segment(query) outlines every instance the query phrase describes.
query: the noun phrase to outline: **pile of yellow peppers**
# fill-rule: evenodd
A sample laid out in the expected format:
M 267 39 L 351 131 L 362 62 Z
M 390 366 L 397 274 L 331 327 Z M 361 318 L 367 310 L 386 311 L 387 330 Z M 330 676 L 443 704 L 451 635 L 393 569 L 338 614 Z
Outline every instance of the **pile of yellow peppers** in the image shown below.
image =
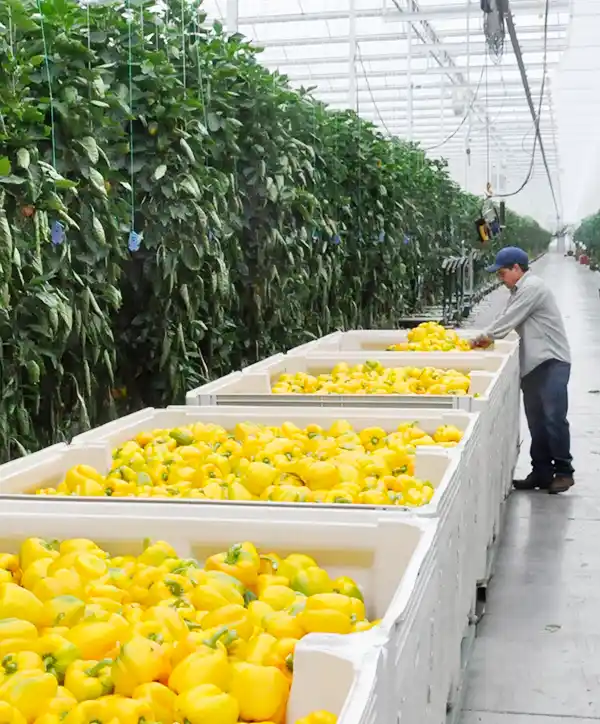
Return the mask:
M 241 543 L 208 558 L 203 567 L 193 559 L 183 559 L 165 542 L 148 543 L 140 556 L 111 556 L 89 539 L 74 539 L 61 542 L 32 538 L 23 542 L 18 554 L 0 554 L 0 723 L 7 724 L 236 724 L 240 722 L 284 723 L 293 669 L 294 650 L 299 639 L 311 632 L 345 634 L 369 629 L 378 622 L 368 622 L 360 589 L 351 578 L 333 579 L 308 556 L 296 553 L 282 559 L 275 554 L 260 555 L 251 543 Z M 337 718 L 328 712 L 316 712 L 301 720 L 302 724 L 334 724 Z
M 195 499 L 308 503 L 422 506 L 431 500 L 434 490 L 430 482 L 417 479 L 414 475 L 414 453 L 418 446 L 452 447 L 460 442 L 463 433 L 454 426 L 442 426 L 430 435 L 414 424 L 402 424 L 391 434 L 379 427 L 370 427 L 356 432 L 346 420 L 337 420 L 326 430 L 315 424 L 302 429 L 289 422 L 278 428 L 240 422 L 232 433 L 217 425 L 200 423 L 172 430 L 157 430 L 140 434 L 114 451 L 112 469 L 106 476 L 85 464 L 71 468 L 57 488 L 39 490 L 37 494 L 60 495 L 131 497 L 170 497 Z
M 341 362 L 333 368 L 331 372 L 315 375 L 303 372 L 281 374 L 272 386 L 272 393 L 277 394 L 309 394 L 374 395 L 391 394 L 446 395 L 463 396 L 469 393 L 470 383 L 469 375 L 453 369 L 420 368 L 416 367 L 394 367 L 387 368 L 377 361 L 369 361 L 352 366 Z
M 455 330 L 447 329 L 438 323 L 434 322 L 424 322 L 408 332 L 406 342 L 395 344 L 388 347 L 388 351 L 413 351 L 428 352 L 471 351 L 470 341 L 459 336 Z

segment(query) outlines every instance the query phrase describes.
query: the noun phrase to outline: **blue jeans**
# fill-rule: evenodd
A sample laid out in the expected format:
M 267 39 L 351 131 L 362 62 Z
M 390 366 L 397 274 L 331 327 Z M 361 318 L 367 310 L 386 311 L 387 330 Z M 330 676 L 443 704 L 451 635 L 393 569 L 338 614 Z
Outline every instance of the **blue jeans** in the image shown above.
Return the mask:
M 521 379 L 525 411 L 532 442 L 530 451 L 534 476 L 540 480 L 549 481 L 554 475 L 571 476 L 574 472 L 570 450 L 570 430 L 567 418 L 568 406 L 568 385 L 571 367 L 568 363 L 556 360 L 548 360 L 537 367 Z

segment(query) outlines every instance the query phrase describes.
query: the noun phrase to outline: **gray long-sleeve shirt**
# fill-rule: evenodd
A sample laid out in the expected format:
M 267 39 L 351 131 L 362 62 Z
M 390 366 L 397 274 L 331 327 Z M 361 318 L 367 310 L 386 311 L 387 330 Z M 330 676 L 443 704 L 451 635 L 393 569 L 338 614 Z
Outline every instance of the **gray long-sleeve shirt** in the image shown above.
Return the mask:
M 527 272 L 510 291 L 510 297 L 505 311 L 486 331 L 486 335 L 493 339 L 505 338 L 513 329 L 520 335 L 520 370 L 522 378 L 544 362 L 552 359 L 571 363 L 570 350 L 562 317 L 555 299 L 551 291 L 541 279 Z

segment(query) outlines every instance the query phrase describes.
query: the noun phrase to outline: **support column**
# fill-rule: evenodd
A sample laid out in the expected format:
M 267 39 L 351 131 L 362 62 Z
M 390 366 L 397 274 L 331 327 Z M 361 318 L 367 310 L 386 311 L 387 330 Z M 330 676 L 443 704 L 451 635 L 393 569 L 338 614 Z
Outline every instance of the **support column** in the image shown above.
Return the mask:
M 349 47 L 348 70 L 348 100 L 347 98 L 348 107 L 358 112 L 358 98 L 356 76 L 357 45 L 356 36 L 356 0 L 349 0 Z
M 239 18 L 239 0 L 227 0 L 226 11 L 226 26 L 227 32 L 232 34 L 238 32 Z
M 413 26 L 411 22 L 408 22 L 406 30 L 407 36 L 407 82 L 408 102 L 407 106 L 408 122 L 408 140 L 412 142 L 414 139 L 414 87 L 412 79 L 412 46 Z

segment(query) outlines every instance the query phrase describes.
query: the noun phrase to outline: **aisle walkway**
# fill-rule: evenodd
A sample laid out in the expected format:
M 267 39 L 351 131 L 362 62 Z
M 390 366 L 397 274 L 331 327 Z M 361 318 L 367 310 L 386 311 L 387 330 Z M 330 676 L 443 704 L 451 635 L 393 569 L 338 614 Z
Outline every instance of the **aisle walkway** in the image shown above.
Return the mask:
M 600 720 L 600 319 L 599 276 L 558 254 L 548 254 L 533 270 L 551 284 L 564 316 L 572 348 L 573 364 L 570 391 L 570 417 L 577 486 L 561 497 L 538 493 L 515 493 L 509 498 L 505 528 L 489 593 L 487 611 L 479 630 L 468 673 L 462 724 L 597 724 Z M 507 292 L 503 290 L 490 297 L 475 324 L 485 324 L 501 306 Z M 524 475 L 528 470 L 528 442 L 524 420 L 522 426 L 524 442 L 517 472 Z

